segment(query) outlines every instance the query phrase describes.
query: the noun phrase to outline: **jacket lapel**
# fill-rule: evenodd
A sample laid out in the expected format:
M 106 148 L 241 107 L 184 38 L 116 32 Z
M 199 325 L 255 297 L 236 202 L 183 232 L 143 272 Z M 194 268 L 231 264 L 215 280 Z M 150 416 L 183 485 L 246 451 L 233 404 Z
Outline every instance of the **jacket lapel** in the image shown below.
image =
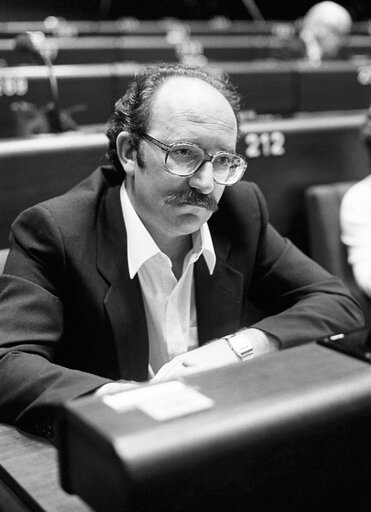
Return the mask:
M 149 359 L 148 336 L 143 302 L 138 277 L 131 279 L 128 272 L 127 255 L 127 241 L 120 200 L 120 187 L 116 186 L 108 191 L 107 195 L 102 202 L 98 220 L 98 230 L 97 265 L 100 272 L 110 285 L 104 303 L 108 317 L 111 323 L 118 358 L 121 377 L 130 380 L 146 380 L 148 376 L 148 363 Z
M 240 326 L 241 309 L 243 298 L 243 274 L 234 268 L 226 262 L 230 248 L 230 241 L 223 237 L 213 234 L 213 242 L 216 255 L 216 264 L 213 275 L 210 274 L 203 256 L 198 260 L 195 266 L 195 279 L 197 312 L 198 332 L 200 344 L 236 331 Z

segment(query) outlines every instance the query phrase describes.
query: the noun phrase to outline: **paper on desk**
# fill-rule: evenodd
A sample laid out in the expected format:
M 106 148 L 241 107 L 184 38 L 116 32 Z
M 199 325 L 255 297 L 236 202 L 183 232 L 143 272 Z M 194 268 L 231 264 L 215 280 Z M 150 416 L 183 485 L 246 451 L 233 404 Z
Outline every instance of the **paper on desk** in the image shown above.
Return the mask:
M 147 386 L 141 388 L 117 393 L 113 395 L 107 395 L 102 397 L 102 401 L 108 406 L 120 413 L 126 412 L 133 409 L 138 409 L 157 421 L 163 421 L 188 414 L 211 408 L 214 404 L 213 400 L 181 382 L 174 381 Z

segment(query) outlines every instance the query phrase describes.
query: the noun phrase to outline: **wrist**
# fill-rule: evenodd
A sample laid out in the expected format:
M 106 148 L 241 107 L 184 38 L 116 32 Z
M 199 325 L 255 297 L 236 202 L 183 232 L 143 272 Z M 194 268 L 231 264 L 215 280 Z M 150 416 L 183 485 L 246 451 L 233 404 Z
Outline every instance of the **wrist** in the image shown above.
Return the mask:
M 232 352 L 233 352 L 240 361 L 245 361 L 253 357 L 253 346 L 250 339 L 246 335 L 243 331 L 238 331 L 238 332 L 228 335 L 223 338 L 227 343 Z

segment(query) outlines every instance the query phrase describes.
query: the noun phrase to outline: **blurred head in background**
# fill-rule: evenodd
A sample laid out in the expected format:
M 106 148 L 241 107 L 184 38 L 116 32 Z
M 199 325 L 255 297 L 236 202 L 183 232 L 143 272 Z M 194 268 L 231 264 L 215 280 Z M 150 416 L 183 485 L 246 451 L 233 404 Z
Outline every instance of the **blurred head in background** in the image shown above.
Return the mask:
M 316 60 L 320 61 L 327 58 L 332 58 L 336 57 L 340 50 L 347 42 L 348 36 L 352 27 L 352 19 L 350 14 L 343 6 L 331 1 L 324 1 L 316 4 L 310 8 L 302 20 L 301 33 L 301 38 L 306 42 L 309 60 L 315 61 Z

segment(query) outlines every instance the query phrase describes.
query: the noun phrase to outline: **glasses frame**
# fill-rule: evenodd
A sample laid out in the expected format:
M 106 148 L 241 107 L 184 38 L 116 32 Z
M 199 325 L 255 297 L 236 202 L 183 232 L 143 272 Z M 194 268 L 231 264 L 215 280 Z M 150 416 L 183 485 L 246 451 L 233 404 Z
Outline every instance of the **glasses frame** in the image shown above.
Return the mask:
M 238 179 L 232 183 L 223 183 L 215 179 L 215 177 L 213 174 L 213 178 L 216 183 L 226 186 L 230 186 L 238 182 L 243 176 L 245 172 L 247 167 L 247 163 L 245 159 L 241 156 L 234 153 L 230 153 L 226 151 L 221 151 L 211 155 L 201 146 L 197 144 L 189 142 L 184 142 L 178 141 L 173 143 L 169 145 L 164 143 L 145 133 L 141 133 L 141 138 L 150 142 L 159 148 L 166 152 L 164 166 L 165 171 L 175 176 L 183 178 L 188 178 L 193 176 L 202 166 L 206 162 L 210 162 L 212 163 L 215 157 L 222 153 L 232 154 L 234 156 L 241 158 L 244 164 L 244 167 Z M 167 167 L 167 161 L 171 150 L 174 146 L 179 144 L 193 147 L 195 146 L 200 149 L 204 152 L 204 158 L 196 169 L 191 173 L 187 174 L 183 174 L 175 173 Z

